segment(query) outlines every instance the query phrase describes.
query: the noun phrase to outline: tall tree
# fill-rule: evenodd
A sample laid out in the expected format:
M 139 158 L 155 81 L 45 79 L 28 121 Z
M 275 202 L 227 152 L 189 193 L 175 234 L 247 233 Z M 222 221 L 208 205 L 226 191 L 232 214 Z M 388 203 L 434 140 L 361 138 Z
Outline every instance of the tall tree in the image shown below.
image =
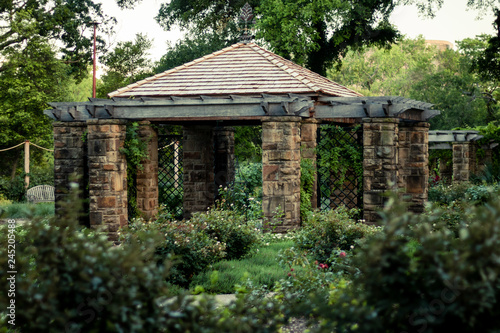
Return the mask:
M 259 23 L 259 31 L 257 35 L 269 43 L 275 52 L 322 75 L 326 75 L 326 69 L 334 62 L 344 56 L 349 47 L 357 48 L 374 45 L 384 46 L 394 42 L 398 39 L 399 33 L 389 22 L 389 17 L 394 8 L 394 0 L 362 0 L 358 1 L 320 0 L 261 0 L 259 11 L 261 17 Z
M 343 66 L 339 68 L 332 67 L 328 71 L 328 77 L 334 81 L 346 85 L 367 96 L 389 96 L 393 95 L 404 96 L 409 96 L 412 86 L 424 76 L 435 71 L 438 55 L 438 49 L 426 45 L 422 36 L 416 39 L 403 38 L 399 43 L 392 45 L 390 49 L 375 47 L 363 49 L 350 49 L 343 58 Z
M 458 43 L 459 50 L 461 51 L 471 64 L 470 70 L 473 74 L 477 75 L 480 81 L 475 90 L 475 93 L 467 93 L 472 98 L 482 99 L 486 102 L 487 116 L 487 123 L 498 119 L 499 107 L 498 101 L 500 97 L 500 44 L 496 41 L 499 37 L 494 37 L 487 35 L 482 35 L 472 39 L 466 39 Z
M 64 61 L 71 65 L 72 70 L 76 73 L 84 74 L 91 58 L 92 46 L 92 34 L 93 22 L 99 22 L 101 31 L 108 34 L 116 21 L 102 13 L 101 5 L 91 0 L 27 0 L 23 1 L 11 0 L 0 1 L 0 52 L 11 52 L 15 50 L 19 51 L 25 48 L 29 39 L 38 38 L 56 43 Z M 103 40 L 98 37 L 98 44 L 101 50 L 105 49 Z M 4 66 L 0 65 L 0 71 L 4 71 Z
M 113 50 L 101 58 L 102 63 L 107 67 L 106 73 L 102 76 L 100 85 L 97 90 L 99 97 L 105 98 L 107 94 L 117 89 L 142 79 L 152 74 L 152 62 L 148 59 L 150 49 L 152 45 L 152 41 L 142 34 L 136 34 L 134 41 L 119 42 Z
M 155 72 L 159 73 L 191 61 L 217 51 L 237 41 L 236 38 L 229 37 L 216 33 L 205 32 L 200 34 L 191 34 L 178 41 L 173 45 L 170 44 L 167 48 L 167 52 L 160 59 L 155 68 Z
M 162 4 L 159 12 L 156 18 L 159 23 L 167 30 L 174 26 L 178 26 L 184 30 L 190 31 L 197 34 L 205 32 L 225 32 L 237 30 L 237 22 L 240 11 L 244 4 L 248 2 L 254 9 L 260 4 L 260 0 L 172 0 Z
M 29 140 L 45 147 L 50 147 L 52 142 L 52 128 L 50 119 L 41 113 L 50 101 L 64 100 L 66 84 L 70 81 L 68 75 L 68 66 L 57 59 L 54 51 L 50 45 L 39 38 L 31 38 L 19 52 L 15 51 L 11 53 L 4 52 L 3 56 L 7 55 L 7 59 L 2 65 L 0 76 L 0 147 L 5 148 L 15 145 L 25 140 Z M 0 153 L 0 175 L 14 177 L 22 152 L 18 149 Z M 39 151 L 35 150 L 32 156 L 35 161 L 40 156 Z
M 430 120 L 433 129 L 451 129 L 457 127 L 472 127 L 486 124 L 489 120 L 485 100 L 476 96 L 481 96 L 480 90 L 483 84 L 479 77 L 470 71 L 472 61 L 461 51 L 448 50 L 441 52 L 434 47 L 426 45 L 422 37 L 416 40 L 404 39 L 399 43 L 392 46 L 390 50 L 375 48 L 370 48 L 363 51 L 349 51 L 343 59 L 343 65 L 341 69 L 331 69 L 328 76 L 334 80 L 366 95 L 397 95 L 425 101 L 435 104 L 435 108 L 442 111 L 441 115 Z
M 364 0 L 354 1 L 332 0 L 248 0 L 249 4 L 256 10 L 258 23 L 257 36 L 275 52 L 283 56 L 324 75 L 328 67 L 333 63 L 341 64 L 341 60 L 348 48 L 381 45 L 387 46 L 396 41 L 399 35 L 396 27 L 390 25 L 388 19 L 395 7 L 414 4 L 426 15 L 431 16 L 442 6 L 444 0 Z M 172 0 L 162 4 L 157 20 L 166 30 L 176 25 L 195 36 L 203 32 L 218 33 L 219 35 L 234 34 L 237 28 L 238 15 L 246 0 Z M 496 5 L 499 0 L 468 0 L 467 7 L 484 9 Z M 130 5 L 138 0 L 122 0 Z
M 50 121 L 42 112 L 46 107 L 48 102 L 64 100 L 67 96 L 66 92 L 67 84 L 75 78 L 81 80 L 87 73 L 88 66 L 92 60 L 93 21 L 100 22 L 100 32 L 107 33 L 111 31 L 114 21 L 102 13 L 101 5 L 91 0 L 2 0 L 0 4 L 0 76 L 0 148 L 6 148 L 26 140 L 49 147 L 52 142 L 52 129 Z M 0 175 L 15 175 L 17 162 L 21 155 L 19 150 L 3 152 L 0 157 Z M 103 40 L 98 37 L 98 45 L 101 50 L 105 49 Z M 32 157 L 36 159 L 38 152 L 34 151 Z

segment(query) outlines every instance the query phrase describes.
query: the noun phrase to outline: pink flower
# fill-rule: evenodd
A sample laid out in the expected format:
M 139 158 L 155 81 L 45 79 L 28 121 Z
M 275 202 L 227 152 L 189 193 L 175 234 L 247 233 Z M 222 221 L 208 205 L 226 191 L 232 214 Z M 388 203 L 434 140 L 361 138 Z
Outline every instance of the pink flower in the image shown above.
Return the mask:
M 291 275 L 290 271 L 287 275 L 290 276 L 291 276 Z
M 291 268 L 291 271 L 294 271 L 294 268 Z
M 346 257 L 346 253 L 343 251 L 341 252 L 340 252 L 339 256 L 342 258 Z

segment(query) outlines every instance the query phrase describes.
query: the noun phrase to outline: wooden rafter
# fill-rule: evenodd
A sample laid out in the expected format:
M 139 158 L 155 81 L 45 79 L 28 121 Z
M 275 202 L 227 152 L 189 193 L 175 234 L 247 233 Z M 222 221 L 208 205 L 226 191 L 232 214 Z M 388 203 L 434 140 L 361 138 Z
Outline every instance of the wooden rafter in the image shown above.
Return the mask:
M 256 119 L 267 116 L 290 116 L 313 117 L 319 119 L 353 119 L 360 118 L 393 117 L 413 121 L 426 121 L 441 112 L 429 108 L 433 105 L 400 97 L 321 97 L 316 101 L 307 96 L 290 94 L 286 95 L 262 95 L 258 97 L 231 95 L 224 97 L 201 96 L 195 97 L 140 98 L 136 99 L 92 99 L 88 102 L 72 103 L 50 103 L 53 109 L 45 110 L 45 114 L 58 121 L 84 121 L 90 119 L 123 119 L 136 120 L 149 119 L 171 121 L 238 119 Z
M 54 109 L 44 110 L 45 114 L 58 121 L 83 121 L 94 118 L 105 119 L 128 119 L 132 120 L 143 119 L 169 120 L 186 119 L 212 119 L 225 118 L 275 116 L 287 115 L 309 117 L 309 111 L 313 106 L 313 101 L 307 98 L 291 96 L 286 97 L 280 96 L 267 96 L 259 98 L 232 96 L 228 98 L 215 98 L 207 96 L 201 96 L 197 98 L 179 98 L 175 97 L 167 99 L 144 99 L 93 100 L 83 103 L 49 103 Z

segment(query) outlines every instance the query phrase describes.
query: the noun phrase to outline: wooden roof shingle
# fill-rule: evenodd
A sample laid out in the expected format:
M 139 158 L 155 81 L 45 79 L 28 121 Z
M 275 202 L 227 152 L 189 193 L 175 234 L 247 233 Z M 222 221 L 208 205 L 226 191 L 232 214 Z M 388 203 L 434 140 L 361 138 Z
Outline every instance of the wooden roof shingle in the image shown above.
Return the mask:
M 352 97 L 361 96 L 360 94 L 279 56 L 253 43 L 238 43 L 193 61 L 145 79 L 117 90 L 109 94 L 109 98 L 120 97 L 154 97 L 216 95 L 249 95 L 272 94 L 312 94 L 343 97 Z

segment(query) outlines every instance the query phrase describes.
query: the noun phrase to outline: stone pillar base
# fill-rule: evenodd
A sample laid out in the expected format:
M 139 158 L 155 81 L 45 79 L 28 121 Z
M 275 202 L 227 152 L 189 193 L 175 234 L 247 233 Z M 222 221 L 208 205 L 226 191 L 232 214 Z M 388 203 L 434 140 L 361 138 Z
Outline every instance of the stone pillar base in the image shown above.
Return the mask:
M 363 120 L 363 149 L 364 189 L 363 200 L 364 220 L 368 223 L 373 223 L 380 219 L 376 209 L 383 207 L 385 199 L 382 194 L 389 190 L 396 190 L 398 179 L 398 129 L 399 119 L 395 118 L 368 118 Z
M 184 142 L 183 143 L 183 152 L 184 202 L 183 206 L 184 212 L 184 218 L 189 219 L 192 213 L 205 211 L 214 204 L 215 194 L 216 192 L 214 178 L 214 153 L 213 130 L 213 126 L 185 126 L 183 133 Z
M 124 146 L 126 131 L 126 122 L 119 120 L 103 120 L 93 119 L 87 121 L 88 129 L 88 141 L 89 173 L 90 177 L 89 188 L 90 214 L 90 226 L 107 232 L 110 240 L 114 241 L 118 241 L 118 229 L 128 224 L 127 193 L 127 165 L 125 155 L 119 151 Z
M 142 170 L 138 170 L 137 175 L 137 207 L 141 214 L 146 219 L 153 219 L 158 213 L 158 205 L 159 207 L 158 195 L 158 135 L 155 129 L 151 126 L 149 121 L 140 121 L 139 135 L 143 141 L 147 142 L 148 148 L 148 159 L 142 162 Z
M 57 122 L 53 124 L 54 142 L 54 174 L 55 196 L 55 211 L 56 215 L 61 215 L 61 203 L 67 201 L 70 188 L 70 181 L 76 181 L 79 186 L 81 203 L 83 206 L 83 215 L 79 218 L 79 223 L 89 227 L 88 212 L 88 205 L 85 200 L 88 196 L 88 191 L 87 187 L 88 181 L 88 173 L 87 146 L 85 133 L 88 125 L 84 122 L 75 122 L 67 123 Z
M 263 168 L 263 212 L 265 223 L 265 229 L 272 232 L 284 232 L 300 227 L 300 221 L 300 117 L 289 116 L 287 117 L 272 117 L 264 118 L 262 124 L 262 146 L 263 154 L 262 158 Z

